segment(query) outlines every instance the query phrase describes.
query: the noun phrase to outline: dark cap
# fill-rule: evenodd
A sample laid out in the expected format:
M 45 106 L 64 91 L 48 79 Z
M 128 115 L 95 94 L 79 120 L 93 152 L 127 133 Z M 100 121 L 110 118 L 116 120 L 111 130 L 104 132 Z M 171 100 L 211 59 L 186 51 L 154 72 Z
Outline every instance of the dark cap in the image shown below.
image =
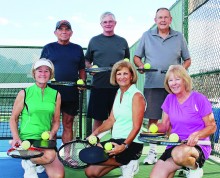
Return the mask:
M 60 20 L 62 21 L 58 21 L 56 24 L 56 30 L 60 28 L 62 24 L 63 25 L 66 25 L 70 30 L 71 28 L 71 24 L 66 20 Z

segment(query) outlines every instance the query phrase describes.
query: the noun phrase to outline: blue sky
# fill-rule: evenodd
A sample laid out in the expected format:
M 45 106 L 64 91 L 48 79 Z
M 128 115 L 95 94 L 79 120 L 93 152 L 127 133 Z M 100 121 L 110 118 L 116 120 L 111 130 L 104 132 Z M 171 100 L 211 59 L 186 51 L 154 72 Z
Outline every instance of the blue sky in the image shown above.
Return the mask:
M 0 27 L 0 45 L 38 46 L 43 46 L 49 42 L 56 41 L 56 37 L 54 35 L 55 23 L 59 20 L 65 19 L 71 22 L 73 30 L 73 34 L 71 41 L 80 45 L 83 47 L 87 47 L 89 40 L 94 36 L 102 33 L 102 30 L 99 19 L 101 14 L 106 11 L 110 11 L 115 14 L 117 22 L 115 29 L 115 33 L 125 38 L 128 42 L 129 46 L 133 45 L 141 36 L 143 32 L 150 28 L 154 23 L 155 12 L 158 8 L 163 7 L 170 8 L 177 0 L 112 0 L 108 1 L 98 0 L 23 0 L 1 0 Z

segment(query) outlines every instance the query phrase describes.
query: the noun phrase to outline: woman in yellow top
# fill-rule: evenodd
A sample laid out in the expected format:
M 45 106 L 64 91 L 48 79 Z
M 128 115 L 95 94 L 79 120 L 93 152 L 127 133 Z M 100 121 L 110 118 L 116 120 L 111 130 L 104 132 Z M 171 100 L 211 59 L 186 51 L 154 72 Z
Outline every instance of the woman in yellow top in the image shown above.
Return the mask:
M 32 144 L 34 140 L 40 140 L 42 132 L 46 131 L 50 131 L 50 139 L 54 138 L 58 130 L 60 123 L 60 109 L 61 97 L 59 93 L 55 90 L 49 87 L 47 84 L 48 81 L 53 78 L 54 74 L 54 67 L 51 61 L 46 59 L 40 59 L 33 64 L 32 71 L 32 75 L 35 80 L 35 84 L 19 92 L 15 100 L 12 113 L 10 120 L 10 126 L 13 138 L 12 143 L 13 147 L 17 144 L 21 145 L 22 140 L 29 140 Z M 33 158 L 29 160 L 22 160 L 22 167 L 25 169 L 24 178 L 38 178 L 37 171 L 39 167 L 35 165 L 42 165 L 46 170 L 47 175 L 51 178 L 64 178 L 64 168 L 60 161 L 58 160 L 56 152 L 54 149 L 45 149 L 42 157 L 37 158 Z M 19 115 L 21 114 L 21 120 L 20 125 L 18 130 Z

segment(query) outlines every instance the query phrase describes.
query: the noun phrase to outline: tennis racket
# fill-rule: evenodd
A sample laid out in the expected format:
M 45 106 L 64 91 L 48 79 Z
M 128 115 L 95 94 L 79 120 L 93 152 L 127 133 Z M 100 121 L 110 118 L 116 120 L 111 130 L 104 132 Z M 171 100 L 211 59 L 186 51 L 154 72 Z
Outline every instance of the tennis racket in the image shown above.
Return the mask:
M 143 132 L 139 134 L 141 135 L 139 136 L 143 137 L 147 137 L 151 138 L 152 137 L 165 136 L 165 133 L 158 133 L 160 132 L 156 133 L 147 132 Z
M 28 159 L 35 158 L 43 156 L 43 154 L 44 154 L 42 149 L 37 148 L 33 147 L 28 148 L 30 149 L 24 150 L 21 146 L 17 145 L 15 147 L 11 148 L 7 151 L 7 155 L 13 158 Z
M 139 68 L 136 70 L 143 72 L 155 72 L 159 70 L 157 69 L 149 69 Z
M 173 142 L 169 141 L 168 137 L 164 136 L 165 137 L 160 136 L 162 137 L 150 137 L 152 138 L 147 137 L 143 137 L 139 136 L 138 139 L 143 142 L 148 143 L 156 144 L 160 145 L 173 146 L 183 144 L 187 142 L 187 140 L 183 140 L 178 142 Z M 197 144 L 200 145 L 211 145 L 211 142 L 207 140 L 199 140 Z
M 33 146 L 37 148 L 48 149 L 56 149 L 56 141 L 54 140 L 37 140 L 33 142 Z
M 77 82 L 65 81 L 50 81 L 52 82 L 48 83 L 49 85 L 54 86 L 64 86 L 75 87 L 79 87 L 89 89 L 93 87 L 94 86 L 90 85 L 83 84 L 83 85 L 75 83 Z
M 109 156 L 102 147 L 96 146 L 91 146 L 93 147 L 89 147 L 82 149 L 79 153 L 79 157 L 81 161 L 87 164 L 97 164 L 101 162 L 107 161 L 109 157 Z
M 112 68 L 110 67 L 100 67 L 98 68 L 86 68 L 85 71 L 89 73 L 93 73 L 106 72 L 111 72 Z
M 84 162 L 80 159 L 79 155 L 81 151 L 82 150 L 86 148 L 90 148 L 95 147 L 97 146 L 92 146 L 87 140 L 82 140 L 78 139 L 71 141 L 67 143 L 66 143 L 59 148 L 58 153 L 58 157 L 62 164 L 71 168 L 77 169 L 81 169 L 87 167 L 88 165 L 88 163 Z M 106 131 L 106 132 L 99 134 L 98 137 L 100 139 L 110 131 Z
M 149 69 L 139 68 L 136 70 L 143 72 L 155 72 L 159 70 L 157 69 Z M 166 74 L 167 70 L 161 70 L 161 74 Z

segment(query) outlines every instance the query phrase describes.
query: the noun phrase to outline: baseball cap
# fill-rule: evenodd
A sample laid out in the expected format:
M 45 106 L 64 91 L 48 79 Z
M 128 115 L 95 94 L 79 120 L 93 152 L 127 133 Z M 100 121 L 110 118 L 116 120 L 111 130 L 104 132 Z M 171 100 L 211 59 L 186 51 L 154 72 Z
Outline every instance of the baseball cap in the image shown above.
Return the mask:
M 62 26 L 60 25 L 65 25 L 70 29 L 71 29 L 71 25 L 70 22 L 69 22 L 66 20 L 61 20 L 57 22 L 56 25 L 56 30 L 60 28 Z

